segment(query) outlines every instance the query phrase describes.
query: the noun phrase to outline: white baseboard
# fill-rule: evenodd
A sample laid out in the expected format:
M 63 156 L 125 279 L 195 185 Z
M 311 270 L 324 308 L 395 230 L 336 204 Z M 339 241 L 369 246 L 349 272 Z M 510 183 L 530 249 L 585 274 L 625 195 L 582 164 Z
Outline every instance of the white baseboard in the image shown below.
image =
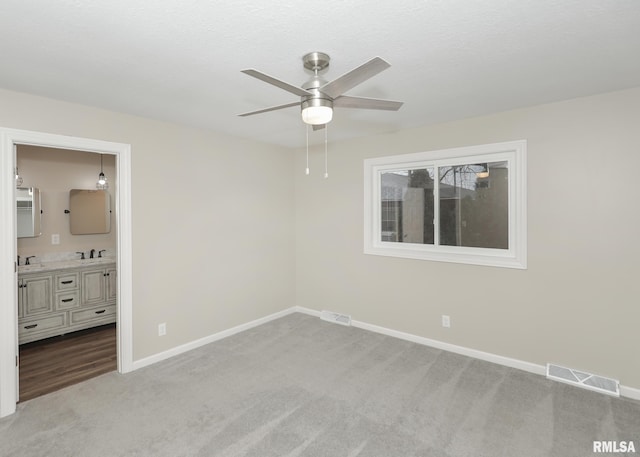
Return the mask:
M 317 317 L 321 317 L 321 311 L 318 311 L 311 309 L 299 306 L 295 306 L 292 308 L 293 312 L 297 312 Z
M 136 370 L 153 364 L 211 343 L 263 324 L 290 314 L 296 312 L 296 307 L 291 307 L 279 312 L 231 328 L 170 349 L 136 361 L 132 362 L 132 369 Z
M 544 366 L 493 354 L 431 339 L 403 332 L 398 331 L 356 320 L 352 320 L 351 325 L 354 327 L 393 337 L 431 347 L 467 356 L 486 361 L 510 367 L 520 369 L 532 373 L 542 375 L 546 375 L 546 367 Z M 297 306 L 292 308 L 297 312 L 319 317 L 321 312 L 298 306 Z
M 442 350 L 513 368 L 543 376 L 547 375 L 545 366 L 452 344 L 386 328 L 360 321 L 352 320 L 352 326 L 358 328 L 393 337 Z M 294 306 L 284 310 L 214 334 L 151 356 L 133 362 L 132 366 L 134 370 L 145 367 L 169 358 L 189 351 L 205 345 L 296 312 L 313 316 L 319 318 L 322 312 L 299 306 Z M 640 389 L 620 385 L 620 396 L 640 401 Z
M 621 396 L 640 401 L 640 389 L 620 385 L 619 390 L 620 388 L 620 394 Z
M 540 365 L 473 349 L 423 337 L 378 326 L 358 321 L 352 321 L 353 326 L 378 333 L 446 351 L 517 369 L 540 375 L 545 375 L 547 367 Z
M 377 333 L 393 337 L 442 350 L 513 368 L 519 369 L 537 375 L 546 376 L 546 366 L 502 356 L 444 342 L 390 329 L 360 321 L 352 320 L 352 326 Z M 640 389 L 620 385 L 620 396 L 636 400 L 640 400 Z M 292 308 L 297 312 L 319 317 L 321 312 L 310 309 L 297 306 Z

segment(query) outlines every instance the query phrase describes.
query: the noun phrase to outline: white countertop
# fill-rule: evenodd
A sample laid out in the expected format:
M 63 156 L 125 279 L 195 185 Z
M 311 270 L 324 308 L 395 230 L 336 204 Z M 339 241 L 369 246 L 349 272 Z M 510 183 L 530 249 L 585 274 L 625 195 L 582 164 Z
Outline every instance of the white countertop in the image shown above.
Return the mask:
M 88 267 L 112 264 L 116 263 L 116 258 L 112 257 L 103 257 L 99 258 L 87 259 L 82 260 L 78 259 L 73 259 L 45 262 L 33 262 L 29 265 L 20 265 L 18 268 L 18 273 L 35 273 L 63 269 Z

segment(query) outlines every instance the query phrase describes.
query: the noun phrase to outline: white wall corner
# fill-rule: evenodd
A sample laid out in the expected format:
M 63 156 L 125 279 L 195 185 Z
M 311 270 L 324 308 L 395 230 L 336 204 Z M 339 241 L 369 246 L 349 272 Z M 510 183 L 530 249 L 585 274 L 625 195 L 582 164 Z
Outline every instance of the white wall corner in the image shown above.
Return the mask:
M 162 361 L 198 348 L 211 343 L 250 329 L 274 320 L 288 315 L 300 311 L 294 306 L 266 316 L 216 333 L 173 348 L 132 362 L 132 370 L 136 370 Z

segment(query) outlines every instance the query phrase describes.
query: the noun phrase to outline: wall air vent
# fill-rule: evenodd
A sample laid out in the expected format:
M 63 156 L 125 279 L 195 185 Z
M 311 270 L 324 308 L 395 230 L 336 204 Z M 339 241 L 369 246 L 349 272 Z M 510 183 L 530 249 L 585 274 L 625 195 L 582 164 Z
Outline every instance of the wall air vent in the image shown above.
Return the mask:
M 547 378 L 602 393 L 618 397 L 620 396 L 619 385 L 619 381 L 617 380 L 604 377 L 552 364 L 547 364 Z
M 321 311 L 320 317 L 322 320 L 346 326 L 351 326 L 351 316 L 332 312 L 328 311 Z

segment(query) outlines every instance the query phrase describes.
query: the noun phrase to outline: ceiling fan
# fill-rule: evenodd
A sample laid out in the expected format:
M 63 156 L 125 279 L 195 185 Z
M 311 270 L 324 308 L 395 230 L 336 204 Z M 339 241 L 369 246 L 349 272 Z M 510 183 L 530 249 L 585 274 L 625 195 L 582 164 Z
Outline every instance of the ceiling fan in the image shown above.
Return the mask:
M 389 63 L 379 57 L 375 57 L 363 64 L 332 81 L 328 82 L 318 74 L 329 67 L 330 56 L 321 52 L 313 52 L 302 56 L 303 64 L 306 69 L 313 71 L 314 75 L 300 87 L 295 86 L 254 69 L 241 70 L 246 74 L 285 90 L 300 97 L 300 101 L 279 105 L 238 115 L 243 117 L 296 106 L 300 106 L 303 121 L 313 126 L 314 130 L 322 129 L 332 119 L 334 107 L 398 111 L 404 102 L 343 95 L 349 90 L 390 67 Z

